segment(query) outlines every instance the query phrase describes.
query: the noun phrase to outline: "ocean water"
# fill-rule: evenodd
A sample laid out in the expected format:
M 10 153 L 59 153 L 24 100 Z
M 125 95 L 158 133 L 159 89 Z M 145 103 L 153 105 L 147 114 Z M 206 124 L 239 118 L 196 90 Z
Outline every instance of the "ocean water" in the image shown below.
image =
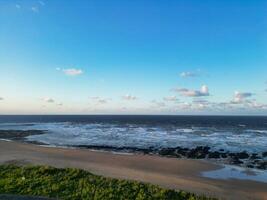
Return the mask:
M 113 116 L 109 115 L 85 116 L 72 115 L 60 116 L 47 116 L 0 116 L 0 130 L 43 130 L 46 134 L 29 136 L 26 140 L 41 142 L 53 146 L 93 145 L 98 146 L 123 147 L 150 148 L 175 147 L 179 146 L 192 148 L 197 146 L 204 145 L 210 146 L 213 150 L 223 149 L 235 152 L 236 151 L 260 152 L 267 151 L 267 117 L 223 116 L 121 116 L 117 115 Z
M 209 178 L 218 179 L 224 179 L 222 180 L 233 179 L 246 180 L 262 182 L 267 183 L 267 171 L 263 170 L 254 169 L 244 168 L 236 166 L 227 165 L 223 165 L 223 167 L 219 169 L 208 171 L 203 172 L 202 171 L 201 176 Z

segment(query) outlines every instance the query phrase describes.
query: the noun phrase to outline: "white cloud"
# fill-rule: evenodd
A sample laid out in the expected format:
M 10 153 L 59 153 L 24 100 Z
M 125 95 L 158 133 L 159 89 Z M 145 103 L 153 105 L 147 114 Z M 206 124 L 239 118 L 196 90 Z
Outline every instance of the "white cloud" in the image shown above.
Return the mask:
M 100 104 L 105 104 L 109 101 L 106 99 L 99 99 L 97 102 Z
M 203 104 L 199 103 L 201 104 L 196 104 L 195 107 L 196 109 L 201 110 L 207 108 L 207 105 Z
M 198 100 L 199 99 L 196 99 L 191 102 L 182 102 L 178 104 L 178 106 L 180 109 L 187 110 L 193 110 L 191 111 L 195 110 L 196 111 L 209 109 L 215 106 L 214 103 L 212 103 L 206 100 L 202 99 Z
M 204 99 L 195 99 L 194 98 L 193 103 L 200 104 L 209 104 L 210 102 Z
M 177 97 L 175 96 L 170 96 L 168 97 L 164 97 L 163 100 L 166 101 L 178 101 Z
M 54 103 L 56 101 L 52 98 L 48 97 L 44 97 L 42 100 L 48 103 Z
M 66 75 L 73 76 L 81 75 L 83 72 L 81 69 L 69 68 L 71 69 L 63 69 L 62 71 L 66 74 Z M 59 68 L 57 68 L 57 70 L 61 70 L 61 69 Z
M 0 100 L 4 100 L 4 98 L 2 97 L 0 97 Z
M 213 107 L 220 110 L 233 109 L 233 105 L 231 103 L 227 102 L 221 102 L 217 103 L 213 103 Z
M 154 100 L 153 100 L 150 102 L 154 104 L 158 107 L 164 107 L 167 105 L 163 102 L 161 102 Z
M 244 93 L 237 91 L 236 91 L 234 95 L 234 99 L 230 102 L 234 104 L 239 104 L 243 103 L 247 101 L 247 98 L 251 97 L 253 94 L 254 93 L 246 92 L 242 92 Z
M 95 100 L 99 100 L 101 98 L 96 96 L 94 97 L 89 97 L 90 99 Z
M 182 72 L 181 74 L 180 72 L 180 77 L 186 78 L 187 77 L 193 77 L 197 76 L 197 73 L 193 72 Z
M 200 90 L 191 90 L 184 88 L 178 88 L 173 90 L 179 93 L 183 96 L 188 97 L 196 97 L 209 96 L 210 94 L 209 95 L 209 90 L 207 86 L 205 85 L 203 85 Z
M 132 95 L 127 94 L 123 96 L 122 95 L 122 99 L 132 101 L 130 100 L 135 100 L 138 98 L 136 96 L 132 96 Z
M 247 102 L 247 105 L 252 108 L 257 109 L 267 109 L 267 104 L 263 104 L 259 103 L 254 100 L 252 101 Z
M 109 98 L 103 98 L 96 96 L 93 97 L 88 97 L 91 99 L 96 103 L 99 104 L 104 104 L 108 103 L 108 101 L 112 100 Z
M 187 102 L 181 102 L 183 103 L 179 104 L 179 108 L 183 110 L 187 110 L 192 108 L 192 104 Z
M 38 13 L 39 11 L 39 7 L 37 6 L 32 6 L 31 9 L 33 12 Z
M 17 4 L 14 6 L 18 9 L 20 9 L 22 7 L 18 4 Z
M 89 97 L 90 99 L 97 100 L 101 98 L 97 96 L 92 96 L 94 97 Z

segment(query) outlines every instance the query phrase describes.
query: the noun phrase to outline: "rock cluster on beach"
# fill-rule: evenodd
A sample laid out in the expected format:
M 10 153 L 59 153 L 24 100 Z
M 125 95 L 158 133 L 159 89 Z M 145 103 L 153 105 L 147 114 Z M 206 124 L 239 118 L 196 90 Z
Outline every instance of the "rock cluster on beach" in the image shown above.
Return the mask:
M 261 169 L 263 170 L 267 170 L 267 152 L 259 153 L 250 153 L 245 151 L 239 152 L 230 152 L 223 149 L 216 151 L 212 151 L 210 147 L 206 146 L 198 146 L 195 148 L 188 149 L 190 148 L 177 147 L 175 148 L 166 148 L 156 149 L 152 147 L 146 149 L 130 147 L 118 147 L 104 146 L 82 145 L 72 146 L 72 147 L 81 148 L 100 150 L 110 151 L 123 152 L 133 153 L 156 154 L 166 157 L 182 158 L 197 159 L 208 159 L 216 161 L 227 164 L 236 165 L 244 167 Z
M 32 135 L 39 135 L 44 134 L 44 131 L 38 130 L 0 130 L 0 139 L 10 140 L 19 141 L 25 141 L 25 138 Z
M 211 151 L 211 148 L 207 146 L 199 146 L 197 147 L 192 149 L 179 147 L 173 148 L 163 148 L 158 151 L 158 154 L 164 156 L 174 157 L 181 158 L 202 159 L 211 159 L 223 162 L 224 163 L 242 166 L 244 167 L 255 168 L 266 170 L 267 168 L 267 152 L 259 153 L 249 153 L 245 151 L 239 152 L 232 152 L 226 151 L 223 149 L 218 150 L 220 151 Z

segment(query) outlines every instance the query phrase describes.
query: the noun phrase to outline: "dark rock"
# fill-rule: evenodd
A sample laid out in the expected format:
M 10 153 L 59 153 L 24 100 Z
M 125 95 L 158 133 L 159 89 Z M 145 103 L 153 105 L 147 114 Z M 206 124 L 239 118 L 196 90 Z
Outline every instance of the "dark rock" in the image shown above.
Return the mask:
M 229 153 L 229 156 L 232 158 L 236 157 L 236 154 L 234 153 Z
M 249 154 L 245 151 L 238 153 L 236 153 L 236 157 L 239 159 L 245 159 L 249 158 Z
M 257 159 L 252 162 L 254 164 L 260 163 L 258 162 L 262 161 Z
M 227 158 L 228 154 L 227 156 L 227 153 L 221 153 L 221 157 L 223 158 Z
M 0 130 L 0 138 L 2 139 L 6 139 L 18 141 L 25 141 L 25 138 L 29 136 L 35 135 L 39 135 L 47 133 L 45 131 L 37 130 Z
M 165 156 L 175 156 L 175 149 L 171 148 L 164 148 L 160 150 L 159 153 L 160 155 Z
M 220 158 L 220 153 L 217 151 L 213 152 L 210 152 L 208 156 L 208 158 Z
M 97 150 L 114 151 L 119 152 L 140 153 L 147 154 L 156 153 L 154 149 L 150 148 L 145 149 L 141 148 L 129 147 L 117 147 L 111 146 L 99 145 L 101 146 L 95 145 L 71 145 L 67 147 L 71 147 L 85 149 L 92 149 Z
M 209 149 L 211 148 L 204 146 L 206 147 L 200 146 L 198 147 L 194 148 L 196 149 L 191 149 L 188 154 L 188 158 L 204 159 L 209 152 Z
M 237 158 L 232 158 L 230 162 L 231 164 L 238 165 L 243 164 L 243 161 L 242 161 Z
M 203 146 L 203 150 L 205 153 L 209 153 L 210 147 L 206 146 L 204 148 Z
M 260 158 L 257 153 L 253 153 L 250 157 L 251 160 L 260 159 Z
M 188 148 L 180 148 L 183 149 L 183 150 L 188 152 L 190 149 Z
M 236 160 L 241 159 L 245 159 L 249 158 L 249 154 L 245 151 L 237 153 L 229 153 L 229 155 L 231 158 Z
M 38 145 L 50 145 L 48 144 L 43 142 L 35 141 L 27 141 L 27 143 Z
M 267 157 L 267 151 L 265 152 L 263 152 L 262 155 L 263 157 Z
M 149 149 L 144 149 L 143 152 L 144 154 L 148 154 L 152 151 Z
M 266 170 L 267 168 L 267 161 L 262 161 L 264 162 L 259 163 L 257 166 L 258 169 Z
M 187 156 L 188 152 L 189 149 L 183 148 L 178 148 L 180 149 L 176 149 L 176 153 L 181 155 L 185 157 Z
M 182 158 L 182 156 L 181 155 L 176 153 L 175 156 L 177 158 Z
M 254 168 L 254 165 L 250 164 L 248 164 L 247 167 L 250 168 Z
M 200 158 L 205 158 L 205 155 L 201 153 L 203 152 L 199 151 L 198 151 L 194 149 L 192 149 L 188 154 L 188 158 L 197 158 L 195 159 Z

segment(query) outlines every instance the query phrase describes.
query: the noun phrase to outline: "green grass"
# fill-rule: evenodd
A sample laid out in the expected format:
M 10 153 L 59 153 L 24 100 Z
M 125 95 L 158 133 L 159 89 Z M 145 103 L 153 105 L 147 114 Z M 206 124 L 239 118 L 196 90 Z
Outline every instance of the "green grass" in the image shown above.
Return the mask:
M 28 166 L 24 167 L 12 165 L 0 165 L 0 194 L 15 194 L 39 196 L 49 197 L 63 199 L 80 200 L 84 199 L 89 200 L 121 199 L 122 200 L 132 199 L 141 200 L 145 199 L 150 200 L 164 199 L 179 200 L 205 200 L 210 199 L 203 196 L 197 196 L 193 194 L 182 191 L 179 191 L 164 189 L 154 185 L 142 183 L 134 181 L 121 180 L 99 176 L 95 175 L 83 170 L 69 168 L 61 169 L 45 166 Z

